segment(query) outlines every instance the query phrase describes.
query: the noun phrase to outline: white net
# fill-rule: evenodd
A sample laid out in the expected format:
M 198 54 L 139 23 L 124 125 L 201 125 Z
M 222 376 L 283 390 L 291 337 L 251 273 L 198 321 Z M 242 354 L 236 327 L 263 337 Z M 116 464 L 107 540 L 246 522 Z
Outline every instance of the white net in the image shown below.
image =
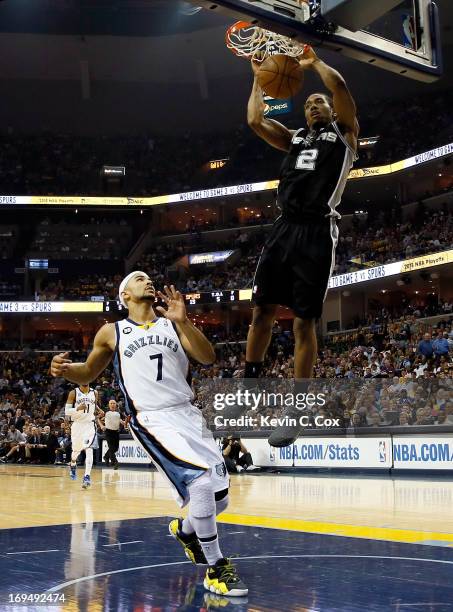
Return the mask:
M 263 61 L 267 56 L 278 54 L 282 54 L 294 57 L 298 57 L 303 53 L 304 45 L 294 41 L 284 36 L 256 26 L 242 22 L 238 22 L 229 28 L 226 35 L 226 45 L 232 52 L 239 56 L 245 57 L 259 61 Z

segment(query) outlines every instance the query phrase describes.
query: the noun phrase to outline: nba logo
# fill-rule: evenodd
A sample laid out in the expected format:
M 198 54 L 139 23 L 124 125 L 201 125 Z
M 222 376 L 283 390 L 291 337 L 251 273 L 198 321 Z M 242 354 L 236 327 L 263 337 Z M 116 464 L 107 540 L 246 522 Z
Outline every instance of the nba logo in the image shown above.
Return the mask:
M 379 444 L 379 461 L 382 463 L 386 463 L 387 459 L 387 446 L 386 441 L 380 441 Z
M 275 461 L 275 449 L 274 447 L 270 447 L 269 456 L 270 461 L 273 462 Z

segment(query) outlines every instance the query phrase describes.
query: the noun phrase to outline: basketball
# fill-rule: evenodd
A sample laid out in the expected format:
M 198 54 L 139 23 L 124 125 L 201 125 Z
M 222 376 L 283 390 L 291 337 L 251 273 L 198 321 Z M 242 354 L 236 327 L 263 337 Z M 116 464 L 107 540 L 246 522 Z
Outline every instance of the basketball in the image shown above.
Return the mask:
M 304 76 L 302 68 L 297 60 L 286 55 L 273 55 L 264 60 L 257 74 L 258 82 L 265 93 L 273 98 L 280 99 L 292 98 L 302 89 Z

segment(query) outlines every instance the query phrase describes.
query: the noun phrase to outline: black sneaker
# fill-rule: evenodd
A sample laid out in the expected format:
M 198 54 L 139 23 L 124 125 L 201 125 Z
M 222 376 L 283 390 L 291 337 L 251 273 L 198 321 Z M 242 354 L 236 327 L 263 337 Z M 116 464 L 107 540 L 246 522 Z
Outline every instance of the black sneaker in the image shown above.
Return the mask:
M 245 597 L 248 593 L 248 589 L 244 583 L 240 580 L 235 567 L 228 559 L 224 558 L 218 560 L 215 565 L 208 568 L 204 581 L 204 587 L 208 590 L 219 595 L 239 597 Z
M 207 565 L 207 561 L 198 539 L 195 533 L 188 535 L 182 534 L 182 519 L 178 518 L 171 521 L 169 525 L 169 532 L 181 545 L 187 558 L 193 563 L 197 565 Z

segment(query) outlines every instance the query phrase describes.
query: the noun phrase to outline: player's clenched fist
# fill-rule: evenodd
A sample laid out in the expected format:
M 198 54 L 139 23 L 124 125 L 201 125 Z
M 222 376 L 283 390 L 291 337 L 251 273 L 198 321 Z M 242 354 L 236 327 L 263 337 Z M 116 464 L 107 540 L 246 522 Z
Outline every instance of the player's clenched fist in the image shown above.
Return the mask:
M 65 352 L 54 356 L 51 363 L 50 372 L 52 376 L 57 377 L 63 377 L 65 372 L 67 371 L 68 367 L 72 362 L 69 358 L 69 352 Z

